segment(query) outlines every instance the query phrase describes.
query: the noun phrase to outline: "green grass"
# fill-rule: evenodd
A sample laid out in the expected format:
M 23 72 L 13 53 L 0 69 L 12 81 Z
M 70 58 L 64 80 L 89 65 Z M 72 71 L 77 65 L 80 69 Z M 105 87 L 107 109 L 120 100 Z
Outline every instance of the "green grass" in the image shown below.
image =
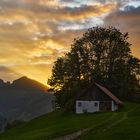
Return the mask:
M 31 121 L 11 129 L 0 135 L 0 140 L 11 140 L 9 139 L 16 140 L 51 140 L 54 138 L 68 134 L 72 133 L 79 130 L 86 128 L 91 128 L 90 131 L 86 132 L 79 137 L 79 140 L 90 140 L 94 139 L 99 140 L 139 140 L 140 138 L 140 104 L 130 103 L 125 103 L 125 107 L 120 110 L 121 111 L 115 112 L 88 114 L 78 115 L 71 113 L 65 113 L 62 111 L 56 111 L 52 113 L 47 114 Z
M 140 138 L 140 104 L 132 104 L 128 103 L 124 106 L 126 107 L 119 112 L 117 112 L 117 114 L 116 118 L 115 118 L 104 125 L 96 129 L 96 127 L 92 129 L 88 132 L 80 136 L 78 140 L 86 140 L 90 139 L 100 140 L 139 140 Z M 121 117 L 119 120 L 117 116 L 118 116 L 120 113 Z

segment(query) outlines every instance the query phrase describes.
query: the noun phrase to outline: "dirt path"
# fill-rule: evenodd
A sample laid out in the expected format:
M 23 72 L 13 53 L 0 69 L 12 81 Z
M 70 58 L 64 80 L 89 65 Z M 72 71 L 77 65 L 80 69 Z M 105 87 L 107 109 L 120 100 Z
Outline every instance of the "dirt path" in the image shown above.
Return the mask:
M 76 132 L 63 136 L 55 139 L 53 140 L 74 140 L 75 139 L 85 132 L 89 131 L 91 129 L 89 128 L 81 130 L 80 130 Z
M 95 131 L 93 130 L 98 127 L 100 128 L 110 121 L 114 119 L 115 119 L 115 118 L 117 114 L 113 114 L 110 118 L 105 121 L 102 122 L 96 126 L 94 127 L 96 128 L 89 128 L 83 129 L 73 133 L 59 137 L 60 138 L 56 138 L 53 140 L 75 140 L 84 133 L 90 131 L 91 130 Z M 107 130 L 112 128 L 114 126 L 127 119 L 128 117 L 128 113 L 133 111 L 139 107 L 140 105 L 136 105 L 135 107 L 126 112 L 125 111 L 122 115 L 122 118 L 114 122 L 108 126 L 107 124 L 107 127 L 104 127 L 103 131 L 102 129 L 103 132 Z
M 59 137 L 54 139 L 55 140 L 74 140 L 80 136 L 84 133 L 89 131 L 94 128 L 85 128 L 87 129 L 83 129 L 70 134 Z M 100 126 L 114 118 L 116 115 L 117 114 L 112 114 L 114 115 L 110 115 L 112 116 L 108 119 L 98 124 L 97 127 Z
M 104 129 L 104 131 L 105 131 L 112 128 L 114 126 L 127 119 L 128 117 L 128 113 L 132 112 L 133 111 L 139 107 L 140 105 L 136 105 L 135 107 L 126 112 L 124 112 L 122 118 L 116 121 Z

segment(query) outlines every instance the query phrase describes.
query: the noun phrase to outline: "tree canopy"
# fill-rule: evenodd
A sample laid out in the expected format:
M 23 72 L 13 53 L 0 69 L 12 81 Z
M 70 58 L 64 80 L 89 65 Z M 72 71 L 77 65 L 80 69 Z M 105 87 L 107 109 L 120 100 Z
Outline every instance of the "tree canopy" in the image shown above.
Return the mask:
M 140 89 L 139 81 L 138 77 L 140 76 L 140 60 L 131 54 L 131 44 L 127 41 L 128 37 L 128 33 L 122 33 L 120 30 L 113 27 L 106 28 L 100 27 L 94 27 L 89 29 L 84 33 L 82 37 L 74 39 L 73 43 L 72 43 L 70 52 L 66 53 L 64 57 L 58 58 L 55 62 L 52 71 L 52 75 L 48 82 L 54 89 L 55 93 L 59 93 L 66 96 L 65 94 L 69 93 L 74 94 L 73 91 L 77 88 L 85 87 L 96 82 L 105 86 L 112 90 L 117 96 L 122 97 L 127 97 L 129 93 Z

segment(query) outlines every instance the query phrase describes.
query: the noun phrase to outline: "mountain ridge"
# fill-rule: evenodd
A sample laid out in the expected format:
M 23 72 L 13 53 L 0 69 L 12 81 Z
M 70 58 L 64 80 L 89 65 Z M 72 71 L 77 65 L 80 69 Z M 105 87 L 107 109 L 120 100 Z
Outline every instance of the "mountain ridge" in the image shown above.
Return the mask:
M 9 82 L 4 82 L 1 78 L 0 81 L 0 88 L 5 89 L 17 89 L 26 90 L 30 90 L 34 91 L 32 90 L 39 91 L 48 91 L 48 87 L 45 85 L 35 80 L 29 78 L 25 76 L 21 77 L 15 80 L 11 83 Z
M 37 117 L 39 117 L 39 116 L 53 111 L 53 107 L 54 95 L 49 93 L 48 90 L 47 86 L 44 85 L 37 81 L 24 76 L 20 78 L 15 80 L 11 83 L 9 82 L 4 82 L 1 78 L 0 81 L 0 132 L 4 131 L 4 129 L 7 123 L 10 123 L 17 120 L 24 121 L 28 121 Z

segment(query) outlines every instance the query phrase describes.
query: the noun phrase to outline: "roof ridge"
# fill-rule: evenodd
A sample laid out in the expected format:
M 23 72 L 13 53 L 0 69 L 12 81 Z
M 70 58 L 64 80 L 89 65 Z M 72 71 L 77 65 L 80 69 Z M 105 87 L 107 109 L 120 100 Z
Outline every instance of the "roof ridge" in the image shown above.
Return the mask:
M 94 84 L 107 95 L 112 99 L 118 104 L 123 104 L 123 102 L 121 101 L 112 93 L 106 88 L 97 83 Z

